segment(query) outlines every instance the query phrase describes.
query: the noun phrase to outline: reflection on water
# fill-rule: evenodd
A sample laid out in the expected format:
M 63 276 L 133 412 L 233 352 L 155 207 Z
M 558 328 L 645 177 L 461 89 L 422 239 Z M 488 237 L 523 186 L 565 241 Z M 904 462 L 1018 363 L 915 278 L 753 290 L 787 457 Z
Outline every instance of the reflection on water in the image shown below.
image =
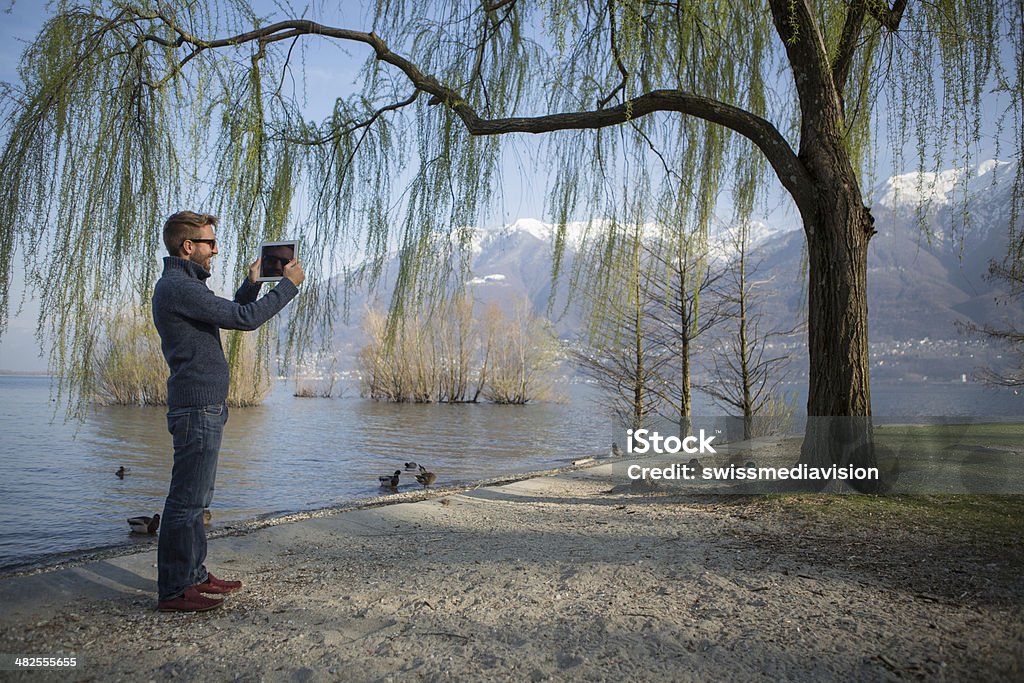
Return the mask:
M 291 396 L 290 385 L 281 382 L 263 407 L 232 410 L 224 438 L 213 509 L 215 526 L 260 515 L 319 508 L 380 495 L 377 477 L 401 468 L 406 461 L 423 463 L 439 474 L 439 484 L 468 482 L 503 474 L 564 465 L 574 458 L 607 452 L 615 430 L 605 411 L 597 406 L 594 389 L 577 385 L 566 387 L 567 402 L 523 406 L 467 405 L 396 405 L 360 400 L 351 387 L 342 399 L 299 399 Z M 149 537 L 129 537 L 126 517 L 161 511 L 172 462 L 164 408 L 101 407 L 82 425 L 54 420 L 47 378 L 0 376 L 0 570 L 33 562 L 48 554 L 126 543 L 153 543 Z M 1024 396 L 968 385 L 891 385 L 872 388 L 876 415 L 975 415 L 985 417 L 1024 415 Z M 698 395 L 693 412 L 706 415 L 722 414 Z M 418 488 L 413 477 L 403 475 L 400 489 Z M 113 474 L 122 465 L 131 471 L 122 481 Z

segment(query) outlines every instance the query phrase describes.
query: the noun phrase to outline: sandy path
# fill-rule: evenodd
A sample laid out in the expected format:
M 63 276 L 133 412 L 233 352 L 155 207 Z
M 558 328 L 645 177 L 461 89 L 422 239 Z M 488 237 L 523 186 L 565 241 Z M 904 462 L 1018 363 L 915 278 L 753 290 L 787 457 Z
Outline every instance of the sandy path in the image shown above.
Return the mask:
M 863 528 L 838 537 L 829 527 L 739 500 L 631 490 L 606 466 L 437 498 L 315 518 L 212 541 L 209 566 L 220 575 L 245 579 L 247 586 L 221 609 L 201 616 L 155 613 L 155 551 L 141 553 L 74 568 L 0 581 L 3 611 L 0 652 L 15 654 L 77 653 L 84 661 L 76 671 L 51 677 L 87 680 L 140 680 L 202 677 L 217 680 L 696 680 L 1021 680 L 1024 676 L 1024 591 L 1019 568 L 946 546 L 911 529 L 890 539 Z

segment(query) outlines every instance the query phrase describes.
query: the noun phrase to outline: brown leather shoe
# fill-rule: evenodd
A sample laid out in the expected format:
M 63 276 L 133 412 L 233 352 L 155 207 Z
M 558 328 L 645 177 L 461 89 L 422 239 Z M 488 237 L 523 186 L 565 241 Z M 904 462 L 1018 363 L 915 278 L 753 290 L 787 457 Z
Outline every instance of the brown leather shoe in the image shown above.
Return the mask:
M 171 599 L 158 602 L 157 610 L 164 612 L 180 611 L 183 612 L 196 612 L 207 611 L 219 607 L 223 604 L 223 600 L 210 598 L 203 595 L 194 587 L 185 588 L 183 595 Z
M 242 581 L 235 581 L 223 580 L 216 577 L 211 573 L 208 573 L 208 577 L 206 581 L 195 585 L 194 588 L 202 593 L 211 594 L 224 594 L 231 593 L 240 589 L 242 585 Z

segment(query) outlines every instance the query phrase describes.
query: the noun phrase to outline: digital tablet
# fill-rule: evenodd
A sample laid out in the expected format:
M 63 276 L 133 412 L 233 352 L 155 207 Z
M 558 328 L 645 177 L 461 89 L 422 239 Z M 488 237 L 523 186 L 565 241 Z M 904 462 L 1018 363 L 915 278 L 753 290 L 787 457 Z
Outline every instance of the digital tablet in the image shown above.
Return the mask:
M 260 251 L 261 264 L 258 282 L 280 281 L 284 276 L 283 270 L 285 265 L 298 256 L 298 240 L 282 240 L 280 241 L 268 241 L 261 244 Z

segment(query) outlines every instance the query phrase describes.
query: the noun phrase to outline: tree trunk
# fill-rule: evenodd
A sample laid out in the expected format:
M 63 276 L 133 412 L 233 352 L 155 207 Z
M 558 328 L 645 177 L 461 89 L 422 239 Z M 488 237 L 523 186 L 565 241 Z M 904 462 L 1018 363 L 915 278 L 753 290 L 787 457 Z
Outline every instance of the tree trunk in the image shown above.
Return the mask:
M 691 431 L 691 384 L 689 336 L 688 328 L 684 324 L 681 339 L 682 344 L 681 353 L 681 380 L 679 426 L 678 436 L 682 439 L 690 435 Z
M 747 288 L 745 263 L 748 247 L 747 226 L 740 226 L 738 286 L 737 290 L 739 309 L 739 338 L 738 343 L 742 397 L 743 427 L 743 438 L 745 442 L 753 437 L 753 410 L 751 394 L 751 379 L 749 369 L 749 363 L 750 349 L 747 338 L 747 327 L 746 300 Z
M 867 286 L 867 247 L 873 232 L 873 218 L 862 202 L 856 182 L 840 181 L 835 174 L 829 183 L 820 183 L 815 216 L 804 216 L 809 258 L 808 320 L 809 374 L 807 411 L 808 419 L 800 462 L 815 466 L 841 465 L 874 466 L 869 377 Z
M 645 400 L 650 388 L 646 386 L 647 379 L 645 375 L 644 350 L 642 298 L 640 252 L 640 234 L 635 234 L 634 239 L 633 270 L 632 275 L 633 279 L 632 304 L 634 308 L 633 313 L 633 325 L 635 361 L 636 374 L 634 384 L 633 428 L 638 429 L 642 428 L 646 419 Z
M 874 462 L 869 381 L 867 287 L 867 246 L 874 232 L 871 212 L 864 206 L 848 145 L 843 99 L 849 57 L 863 26 L 863 11 L 848 16 L 844 31 L 844 48 L 830 58 L 818 15 L 808 0 L 769 0 L 776 30 L 785 47 L 801 106 L 799 162 L 806 172 L 805 178 L 787 180 L 785 171 L 776 171 L 796 202 L 803 219 L 809 254 L 808 321 L 809 367 L 808 418 L 800 461 L 809 465 L 866 465 Z M 898 25 L 900 10 L 894 20 Z
M 639 299 L 637 297 L 633 324 L 635 361 L 636 375 L 634 379 L 633 406 L 633 429 L 639 429 L 644 426 L 645 418 L 644 402 L 646 389 L 645 385 L 646 381 L 644 363 L 644 341 L 641 328 L 642 320 Z M 639 284 L 638 282 L 636 294 L 639 298 Z M 639 280 L 639 273 L 636 274 L 637 280 Z
M 679 318 L 681 366 L 680 371 L 680 391 L 678 429 L 678 438 L 684 439 L 691 434 L 692 424 L 691 369 L 691 342 L 698 327 L 699 310 L 698 306 L 700 287 L 699 281 L 700 269 L 693 267 L 690 257 L 691 243 L 687 241 L 684 246 L 680 245 L 676 252 L 675 274 L 678 278 L 678 290 L 676 294 Z M 688 284 L 688 274 L 692 269 L 697 275 L 692 293 L 693 303 L 687 300 Z

